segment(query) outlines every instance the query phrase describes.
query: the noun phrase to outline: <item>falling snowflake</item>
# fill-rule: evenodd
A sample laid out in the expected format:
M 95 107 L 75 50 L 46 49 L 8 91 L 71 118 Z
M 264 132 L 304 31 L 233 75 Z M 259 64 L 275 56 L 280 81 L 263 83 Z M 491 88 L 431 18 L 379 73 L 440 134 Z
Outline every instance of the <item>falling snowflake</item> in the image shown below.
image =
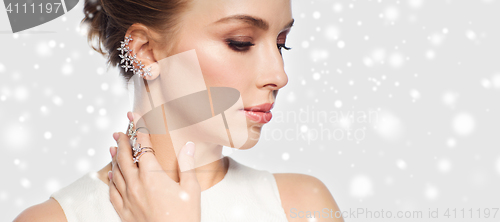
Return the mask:
M 371 180 L 368 176 L 362 175 L 357 175 L 351 179 L 350 186 L 350 192 L 351 196 L 358 198 L 365 198 L 369 196 L 374 194 L 373 188 L 373 184 Z
M 467 113 L 463 112 L 458 114 L 453 117 L 453 123 L 452 121 L 454 131 L 459 135 L 464 136 L 466 136 L 470 134 L 474 131 L 476 123 L 474 117 Z

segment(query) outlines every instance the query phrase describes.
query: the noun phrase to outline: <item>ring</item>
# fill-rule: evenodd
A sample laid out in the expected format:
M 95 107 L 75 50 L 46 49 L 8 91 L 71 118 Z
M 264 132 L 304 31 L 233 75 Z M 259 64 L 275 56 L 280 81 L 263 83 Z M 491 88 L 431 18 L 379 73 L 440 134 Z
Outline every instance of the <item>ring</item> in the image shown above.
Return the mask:
M 139 153 L 138 154 L 138 155 L 133 158 L 134 163 L 138 163 L 139 161 L 139 159 L 144 153 L 148 152 L 152 152 L 154 155 L 154 150 L 152 148 L 146 147 L 144 147 L 148 149 L 143 150 Z
M 138 127 L 135 131 L 136 133 L 139 129 L 143 128 L 147 130 L 149 135 L 150 133 L 149 129 L 148 129 L 145 127 Z
M 130 139 L 132 147 L 133 155 L 133 159 L 134 163 L 138 163 L 139 161 L 140 155 L 141 157 L 143 153 L 147 152 L 151 152 L 155 155 L 154 149 L 150 147 L 141 147 L 140 143 L 137 144 L 137 131 L 142 128 L 146 129 L 148 132 L 148 134 L 150 134 L 150 130 L 145 127 L 138 127 L 138 128 L 134 130 L 134 124 L 132 120 L 129 124 L 128 132 L 127 135 L 130 136 Z
M 139 161 L 140 156 L 146 152 L 152 152 L 154 156 L 155 154 L 155 152 L 153 148 L 151 147 L 141 147 L 141 145 L 142 144 L 138 143 L 138 147 L 134 147 L 132 148 L 133 152 L 133 159 L 134 163 L 138 163 Z
M 141 146 L 140 142 L 138 145 L 139 145 L 136 149 L 135 147 L 131 150 L 133 150 L 133 156 L 136 157 L 141 152 L 144 150 L 150 150 L 154 153 L 152 154 L 155 154 L 153 148 L 149 147 L 141 147 Z
M 133 127 L 134 129 L 134 123 L 131 121 L 129 124 L 129 126 L 127 135 L 131 137 L 136 137 L 137 135 L 137 131 L 142 128 L 147 130 L 148 132 L 149 135 L 150 133 L 149 129 L 145 128 L 147 127 L 138 127 L 138 128 L 134 130 Z
M 129 127 L 128 130 L 127 135 L 133 137 L 131 136 L 135 136 L 135 131 L 133 130 L 134 124 L 132 121 L 129 123 Z

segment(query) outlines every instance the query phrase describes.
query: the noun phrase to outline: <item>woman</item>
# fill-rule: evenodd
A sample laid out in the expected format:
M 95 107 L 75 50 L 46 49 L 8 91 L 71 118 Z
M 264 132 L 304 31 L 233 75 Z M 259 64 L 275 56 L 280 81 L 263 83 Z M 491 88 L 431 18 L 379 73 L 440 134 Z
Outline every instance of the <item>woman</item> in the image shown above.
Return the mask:
M 143 109 L 143 102 L 152 101 L 148 83 L 162 83 L 162 89 L 192 89 L 180 86 L 174 81 L 159 81 L 165 73 L 160 61 L 182 55 L 194 49 L 207 91 L 215 87 L 229 87 L 237 90 L 244 109 L 227 118 L 238 118 L 239 113 L 244 113 L 246 128 L 233 131 L 225 123 L 230 143 L 218 137 L 214 138 L 210 129 L 201 127 L 200 133 L 187 138 L 195 143 L 186 143 L 186 138 L 172 136 L 171 125 L 172 118 L 167 121 L 169 133 L 150 133 L 150 137 L 138 127 L 132 128 L 130 132 L 138 132 L 135 147 L 140 143 L 142 147 L 151 147 L 150 152 L 143 152 L 137 157 L 139 163 L 135 164 L 128 136 L 123 133 L 113 134 L 118 146 L 110 148 L 112 162 L 96 173 L 87 175 L 53 195 L 46 202 L 30 207 L 17 217 L 16 221 L 122 221 L 307 221 L 314 217 L 319 221 L 342 221 L 337 204 L 324 184 L 314 177 L 302 174 L 282 173 L 273 174 L 247 167 L 228 157 L 207 161 L 205 156 L 221 157 L 222 145 L 245 149 L 252 147 L 257 143 L 262 125 L 270 120 L 270 111 L 278 90 L 286 85 L 288 80 L 281 55 L 281 48 L 289 49 L 284 44 L 293 22 L 290 0 L 209 0 L 86 0 L 84 22 L 90 23 L 89 40 L 97 38 L 99 45 L 93 48 L 108 55 L 108 63 L 124 68 L 122 74 L 126 80 L 134 82 L 134 114 L 128 113 L 129 120 L 135 125 L 141 125 L 139 118 L 144 118 L 151 109 Z M 152 130 L 151 125 L 161 120 L 153 118 L 142 123 L 148 130 Z M 159 101 L 173 101 L 162 97 Z M 200 139 L 206 133 L 211 136 Z M 180 117 L 185 113 L 177 110 Z M 241 132 L 249 133 L 243 137 Z

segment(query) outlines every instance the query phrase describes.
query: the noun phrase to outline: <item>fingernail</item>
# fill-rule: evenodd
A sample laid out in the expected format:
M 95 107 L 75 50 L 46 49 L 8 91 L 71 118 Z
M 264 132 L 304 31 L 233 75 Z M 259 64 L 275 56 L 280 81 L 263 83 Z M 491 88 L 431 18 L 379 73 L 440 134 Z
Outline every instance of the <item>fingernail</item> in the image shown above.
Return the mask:
M 112 157 L 113 158 L 116 154 L 116 148 L 113 146 L 111 146 L 110 149 L 110 153 Z
M 184 151 L 186 155 L 188 155 L 192 157 L 194 157 L 195 148 L 195 144 L 193 142 L 189 141 L 188 141 L 185 146 L 185 151 Z
M 116 133 L 116 131 L 113 135 L 113 137 L 115 140 L 116 141 L 117 141 L 119 137 L 119 133 Z
M 108 171 L 108 177 L 110 181 L 112 178 L 112 171 Z

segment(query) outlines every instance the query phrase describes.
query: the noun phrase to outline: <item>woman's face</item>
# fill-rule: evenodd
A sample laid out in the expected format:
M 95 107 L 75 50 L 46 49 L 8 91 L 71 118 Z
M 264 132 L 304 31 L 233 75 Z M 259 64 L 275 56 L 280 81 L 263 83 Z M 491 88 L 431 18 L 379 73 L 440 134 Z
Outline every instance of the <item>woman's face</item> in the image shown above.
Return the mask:
M 277 91 L 286 85 L 288 81 L 284 68 L 281 49 L 285 42 L 293 21 L 292 17 L 290 0 L 193 0 L 192 8 L 181 18 L 181 28 L 179 34 L 180 41 L 170 53 L 172 55 L 189 50 L 195 49 L 207 87 L 229 87 L 237 89 L 240 93 L 245 109 L 267 103 L 272 104 L 276 101 Z M 250 148 L 256 144 L 260 135 L 261 128 L 269 119 L 269 115 L 241 110 L 245 114 L 247 123 L 248 139 L 242 149 Z

